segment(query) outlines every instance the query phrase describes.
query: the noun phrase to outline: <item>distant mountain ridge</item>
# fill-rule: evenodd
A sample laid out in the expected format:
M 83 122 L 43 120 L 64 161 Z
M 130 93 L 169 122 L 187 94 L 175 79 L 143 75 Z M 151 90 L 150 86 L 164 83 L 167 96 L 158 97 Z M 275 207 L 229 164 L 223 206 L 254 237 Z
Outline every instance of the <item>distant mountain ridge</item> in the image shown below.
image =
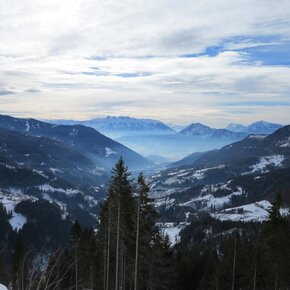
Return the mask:
M 156 163 L 160 163 L 160 158 L 158 156 L 176 160 L 185 157 L 190 153 L 206 151 L 220 148 L 226 145 L 244 138 L 251 133 L 257 134 L 261 132 L 271 133 L 280 126 L 271 126 L 265 122 L 257 122 L 248 127 L 249 129 L 242 125 L 238 125 L 232 124 L 228 127 L 232 130 L 212 128 L 200 123 L 193 123 L 177 132 L 165 124 L 157 120 L 147 119 L 141 119 L 122 116 L 118 117 L 113 117 L 109 116 L 105 118 L 97 118 L 86 121 L 60 120 L 52 120 L 48 122 L 56 124 L 69 124 L 74 125 L 79 124 L 94 128 L 109 137 L 140 153 L 144 156 L 151 156 Z
M 99 118 L 88 121 L 80 122 L 76 122 L 86 126 L 95 128 L 107 136 L 142 154 L 144 156 L 149 156 L 155 163 L 160 164 L 161 159 L 177 160 L 195 151 L 205 151 L 220 148 L 225 145 L 241 139 L 245 137 L 246 133 L 236 133 L 223 129 L 214 129 L 201 124 L 196 124 L 196 130 L 195 134 L 186 134 L 185 132 L 188 128 L 178 133 L 160 121 L 149 119 L 139 119 L 127 117 L 107 117 L 105 118 Z M 56 123 L 74 124 L 76 121 L 63 121 L 51 121 L 49 122 Z
M 282 127 L 284 126 L 280 124 L 271 123 L 264 121 L 259 121 L 254 123 L 253 123 L 248 126 L 247 126 L 240 124 L 232 123 L 228 125 L 226 129 L 231 131 L 234 132 L 240 132 L 250 134 L 270 134 Z
M 49 120 L 48 122 L 56 124 L 61 124 L 72 125 L 79 124 L 93 128 L 108 136 L 117 137 L 129 135 L 148 134 L 152 135 L 161 134 L 174 134 L 175 132 L 174 130 L 159 120 L 147 119 L 134 118 L 126 116 L 122 116 L 116 117 L 112 116 L 108 116 L 104 118 L 97 118 L 89 120 L 84 121 L 62 120 Z
M 204 125 L 200 123 L 192 123 L 178 133 L 179 135 L 190 136 L 196 136 L 216 138 L 242 138 L 246 136 L 246 134 L 242 132 L 233 132 L 226 129 L 217 129 Z

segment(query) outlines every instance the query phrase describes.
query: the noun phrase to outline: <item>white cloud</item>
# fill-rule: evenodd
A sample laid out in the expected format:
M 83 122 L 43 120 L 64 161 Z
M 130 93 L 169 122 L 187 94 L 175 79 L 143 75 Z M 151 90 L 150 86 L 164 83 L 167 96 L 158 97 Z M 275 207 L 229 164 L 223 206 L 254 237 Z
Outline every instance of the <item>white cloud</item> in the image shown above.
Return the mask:
M 290 4 L 288 0 L 271 1 L 267 0 L 228 1 L 224 0 L 211 1 L 143 0 L 106 1 L 86 0 L 63 1 L 52 0 L 48 1 L 40 0 L 20 1 L 1 0 L 0 5 L 0 91 L 15 93 L 0 95 L 1 111 L 13 114 L 27 113 L 36 117 L 86 118 L 109 114 L 124 114 L 137 116 L 162 118 L 163 120 L 184 123 L 195 120 L 222 124 L 237 117 L 247 121 L 269 111 L 265 105 L 239 108 L 250 114 L 239 114 L 236 107 L 230 110 L 222 103 L 229 102 L 274 101 L 285 102 L 289 100 L 290 87 L 288 77 L 290 72 L 288 67 L 264 66 L 259 63 L 250 62 L 248 56 L 240 52 L 228 51 L 212 57 L 203 55 L 193 58 L 184 58 L 179 55 L 202 53 L 209 47 L 221 44 L 229 38 L 233 38 L 227 45 L 227 49 L 238 49 L 268 44 L 264 41 L 252 41 L 252 38 L 275 36 L 276 40 L 270 44 L 279 44 L 279 40 L 290 39 Z M 290 122 L 290 118 L 281 112 L 285 122 Z M 271 113 L 269 117 L 275 119 L 279 114 Z M 238 41 L 240 36 L 248 39 Z
M 46 1 L 42 0 L 16 1 L 3 0 L 0 5 L 1 33 L 2 39 L 0 49 L 0 53 L 6 55 L 40 56 L 55 55 L 71 53 L 76 54 L 105 56 L 120 55 L 124 56 L 165 55 L 170 55 L 202 52 L 206 47 L 218 44 L 226 38 L 238 36 L 277 35 L 290 38 L 289 24 L 290 20 L 290 5 L 288 0 L 273 1 L 269 0 L 228 1 L 222 0 L 213 1 L 169 0 L 151 0 L 145 1 L 135 0 L 113 1 L 79 0 L 70 1 L 66 0 L 59 1 L 55 0 Z

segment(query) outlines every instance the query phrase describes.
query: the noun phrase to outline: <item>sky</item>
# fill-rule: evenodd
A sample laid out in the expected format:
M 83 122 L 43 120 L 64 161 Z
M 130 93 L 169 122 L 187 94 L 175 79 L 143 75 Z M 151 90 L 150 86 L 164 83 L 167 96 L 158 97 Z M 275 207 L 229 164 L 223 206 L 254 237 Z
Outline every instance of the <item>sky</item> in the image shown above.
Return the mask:
M 159 119 L 164 122 L 184 125 L 194 122 L 201 122 L 211 126 L 222 127 L 233 122 L 247 124 L 259 120 L 290 124 L 290 0 L 284 0 L 145 0 L 72 0 L 0 0 L 0 114 L 47 119 L 73 119 L 82 120 L 111 115 Z

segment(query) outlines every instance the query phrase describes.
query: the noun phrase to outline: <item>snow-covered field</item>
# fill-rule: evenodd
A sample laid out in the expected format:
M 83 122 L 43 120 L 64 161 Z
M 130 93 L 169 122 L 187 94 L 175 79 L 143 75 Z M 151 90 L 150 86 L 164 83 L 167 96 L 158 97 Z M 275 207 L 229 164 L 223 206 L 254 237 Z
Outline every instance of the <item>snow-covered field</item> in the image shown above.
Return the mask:
M 218 209 L 231 202 L 231 198 L 236 195 L 241 195 L 243 194 L 243 190 L 240 188 L 238 188 L 237 191 L 232 192 L 231 194 L 221 197 L 214 197 L 214 195 L 213 194 L 201 195 L 198 197 L 190 200 L 184 203 L 178 205 L 183 206 L 194 206 L 194 204 L 198 202 L 203 204 L 203 208 L 208 208 L 214 207 L 217 209 Z
M 261 222 L 269 219 L 269 209 L 270 211 L 272 205 L 269 201 L 265 200 L 264 200 L 257 202 L 237 207 L 232 208 L 228 208 L 222 211 L 217 213 L 213 213 L 212 216 L 217 219 L 225 221 L 225 220 L 240 221 L 248 222 L 252 221 Z M 289 209 L 285 208 L 280 210 L 281 214 L 285 215 L 289 214 Z
M 261 173 L 265 172 L 268 166 L 280 167 L 282 164 L 285 158 L 283 155 L 276 154 L 276 155 L 261 157 L 258 163 L 251 166 L 251 171 L 243 173 L 243 175 L 250 174 L 252 174 L 256 172 L 261 172 Z
M 185 227 L 190 224 L 185 222 L 177 224 L 170 222 L 166 222 L 168 223 L 159 223 L 157 224 L 161 230 L 162 234 L 168 236 L 171 244 L 173 245 L 179 242 L 180 238 L 179 234 L 181 230 L 185 228 Z
M 9 220 L 9 222 L 12 228 L 17 231 L 21 229 L 24 225 L 26 223 L 27 219 L 26 217 L 19 213 L 15 212 L 15 206 L 21 201 L 25 199 L 25 196 L 20 198 L 19 196 L 18 198 L 12 195 L 8 195 L 10 196 L 0 196 L 0 201 L 3 205 L 8 213 L 12 212 L 12 216 Z

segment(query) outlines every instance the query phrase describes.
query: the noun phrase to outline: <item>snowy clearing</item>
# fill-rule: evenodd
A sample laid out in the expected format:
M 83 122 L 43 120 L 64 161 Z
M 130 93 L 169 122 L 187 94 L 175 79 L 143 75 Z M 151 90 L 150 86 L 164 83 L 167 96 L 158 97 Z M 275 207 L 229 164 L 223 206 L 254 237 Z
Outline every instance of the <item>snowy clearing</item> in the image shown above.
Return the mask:
M 189 206 L 193 205 L 193 207 L 195 203 L 204 203 L 204 207 L 207 208 L 214 207 L 217 209 L 231 202 L 231 198 L 234 196 L 243 194 L 243 191 L 241 187 L 237 188 L 237 191 L 231 193 L 231 194 L 221 197 L 214 197 L 214 195 L 213 194 L 209 194 L 192 199 L 184 203 L 180 204 L 180 206 Z
M 211 215 L 217 219 L 225 221 L 225 220 L 240 221 L 248 222 L 252 221 L 261 222 L 269 219 L 269 209 L 270 211 L 272 205 L 269 201 L 265 200 L 264 200 L 257 202 L 237 207 L 232 208 L 228 208 L 218 213 L 215 213 Z M 289 209 L 285 208 L 284 208 L 279 211 L 283 215 L 289 215 Z
M 9 197 L 3 196 L 0 200 L 0 201 L 4 206 L 6 210 L 9 214 L 10 211 L 12 214 L 12 218 L 9 219 L 9 222 L 12 228 L 17 231 L 21 229 L 27 221 L 27 218 L 21 214 L 15 212 L 15 207 L 18 202 L 16 200 L 8 198 Z
M 266 167 L 270 165 L 277 167 L 280 167 L 285 158 L 283 155 L 280 155 L 278 154 L 276 155 L 261 157 L 259 162 L 250 167 L 252 170 L 248 172 L 243 173 L 243 175 L 250 174 L 257 172 L 265 172 Z
M 177 224 L 172 222 L 167 222 L 169 223 L 159 223 L 157 224 L 164 236 L 167 235 L 168 235 L 170 242 L 173 245 L 179 242 L 180 238 L 179 234 L 181 230 L 185 228 L 186 226 L 190 224 L 185 222 Z

